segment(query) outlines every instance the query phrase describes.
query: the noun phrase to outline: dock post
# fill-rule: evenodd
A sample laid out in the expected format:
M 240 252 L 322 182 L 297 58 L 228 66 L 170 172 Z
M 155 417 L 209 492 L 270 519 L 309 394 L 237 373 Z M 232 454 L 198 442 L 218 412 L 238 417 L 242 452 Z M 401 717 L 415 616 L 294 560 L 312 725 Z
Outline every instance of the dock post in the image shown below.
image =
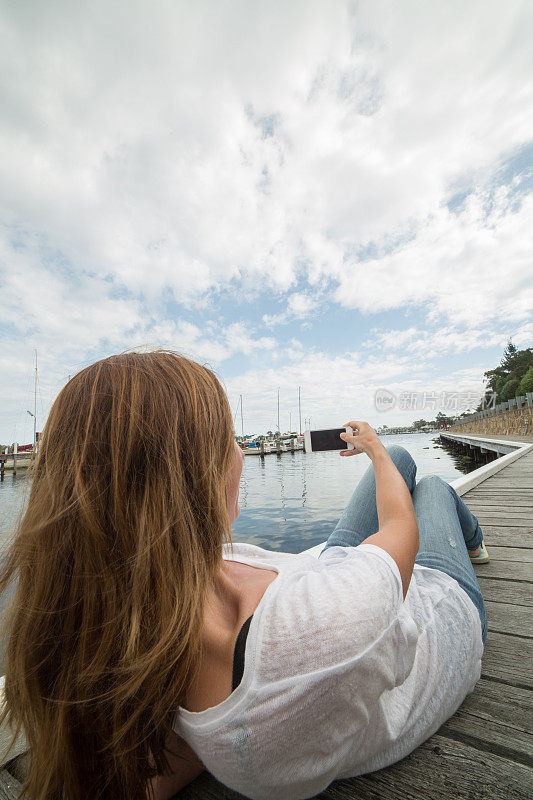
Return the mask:
M 264 442 L 262 439 L 260 442 L 260 455 L 263 456 L 264 456 Z

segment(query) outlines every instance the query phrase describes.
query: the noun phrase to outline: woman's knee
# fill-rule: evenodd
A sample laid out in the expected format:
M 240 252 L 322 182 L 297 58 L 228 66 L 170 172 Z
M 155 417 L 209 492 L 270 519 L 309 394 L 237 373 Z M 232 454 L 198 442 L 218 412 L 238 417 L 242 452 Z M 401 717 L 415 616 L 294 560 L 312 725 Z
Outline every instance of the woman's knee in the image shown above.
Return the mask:
M 407 449 L 399 445 L 392 445 L 386 448 L 391 458 L 397 467 L 400 468 L 400 466 L 413 468 L 416 467 L 415 461 Z
M 439 475 L 434 474 L 430 474 L 425 476 L 424 476 L 419 480 L 419 484 L 423 483 L 429 485 L 438 484 L 436 483 L 443 482 Z
M 449 492 L 449 484 L 436 474 L 431 474 L 423 477 L 417 482 L 417 491 L 424 491 L 436 493 L 442 493 L 444 490 Z

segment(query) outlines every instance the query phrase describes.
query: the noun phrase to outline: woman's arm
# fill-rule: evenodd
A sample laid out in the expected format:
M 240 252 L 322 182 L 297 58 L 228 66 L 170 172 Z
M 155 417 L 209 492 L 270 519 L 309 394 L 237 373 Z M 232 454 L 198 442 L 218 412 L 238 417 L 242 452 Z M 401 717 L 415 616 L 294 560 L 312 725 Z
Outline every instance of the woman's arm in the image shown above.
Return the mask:
M 403 478 L 373 428 L 366 422 L 351 421 L 345 425 L 354 428 L 354 435 L 340 434 L 343 439 L 354 444 L 356 451 L 343 451 L 343 455 L 364 452 L 372 459 L 376 483 L 376 501 L 379 524 L 378 532 L 366 538 L 364 542 L 381 547 L 397 562 L 403 585 L 403 599 L 405 599 L 413 572 L 415 559 L 419 548 L 419 530 L 410 492 Z
M 176 793 L 191 782 L 203 772 L 205 768 L 192 749 L 182 738 L 173 731 L 166 737 L 165 748 L 172 774 L 168 775 L 159 775 L 152 779 L 153 796 L 154 800 L 168 800 Z

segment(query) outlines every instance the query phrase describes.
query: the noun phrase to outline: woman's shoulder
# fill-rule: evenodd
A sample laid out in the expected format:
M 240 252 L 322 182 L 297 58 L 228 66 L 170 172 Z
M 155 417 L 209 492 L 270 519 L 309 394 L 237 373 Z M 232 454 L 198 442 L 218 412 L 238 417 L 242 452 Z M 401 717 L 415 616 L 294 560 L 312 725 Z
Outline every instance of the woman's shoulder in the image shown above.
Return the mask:
M 278 568 L 281 573 L 284 567 L 288 569 L 293 568 L 313 568 L 318 560 L 315 557 L 305 552 L 296 553 L 292 553 L 275 550 L 270 550 L 251 543 L 235 542 L 232 548 L 229 544 L 224 543 L 222 557 L 227 560 L 233 560 L 264 567 L 269 569 L 273 567 Z

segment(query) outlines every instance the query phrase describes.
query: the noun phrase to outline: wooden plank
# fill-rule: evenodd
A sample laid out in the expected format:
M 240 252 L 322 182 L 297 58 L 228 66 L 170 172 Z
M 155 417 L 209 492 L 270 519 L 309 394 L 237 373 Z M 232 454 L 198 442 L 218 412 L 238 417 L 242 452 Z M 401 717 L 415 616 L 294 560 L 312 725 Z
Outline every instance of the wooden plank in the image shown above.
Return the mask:
M 506 483 L 498 484 L 503 488 L 509 488 L 509 486 L 513 486 L 516 487 L 516 483 L 517 482 L 513 481 L 508 484 Z M 468 500 L 468 495 L 466 493 L 461 497 L 467 502 Z M 491 492 L 494 489 L 498 488 L 498 485 L 493 486 L 495 487 L 491 487 Z M 526 488 L 530 488 L 529 485 L 528 487 L 524 487 Z
M 508 470 L 512 473 L 521 470 L 526 470 L 531 469 L 531 453 L 519 457 L 503 468 L 506 470 Z
M 489 745 L 491 749 L 506 750 L 510 757 L 523 764 L 527 764 L 533 747 L 533 735 L 497 721 L 479 717 L 474 713 L 462 713 L 460 708 L 437 732 L 442 735 L 449 735 L 454 739 L 458 733 L 458 738 L 467 737 L 471 744 L 478 742 L 478 747 L 484 749 Z
M 468 495 L 463 498 L 467 505 L 476 504 L 478 505 L 483 504 L 490 506 L 497 504 L 504 505 L 513 508 L 522 508 L 533 513 L 533 497 L 526 496 L 521 493 L 514 495 L 504 495 L 495 487 L 491 495 L 485 492 L 484 496 Z
M 521 513 L 525 516 L 529 516 L 533 521 L 533 503 L 529 504 L 523 500 L 513 499 L 505 499 L 500 495 L 496 495 L 492 498 L 472 498 L 474 499 L 465 498 L 465 502 L 468 508 L 476 507 L 486 508 L 489 513 L 495 508 L 500 508 Z
M 467 497 L 466 504 L 470 509 L 474 506 L 491 511 L 494 508 L 504 509 L 508 511 L 520 513 L 525 516 L 530 515 L 533 519 L 533 506 L 522 501 L 518 500 L 510 500 L 504 499 L 500 494 L 496 494 L 491 498 L 487 497 L 483 498 L 475 498 L 472 500 Z
M 531 474 L 515 475 L 508 474 L 507 471 L 503 471 L 482 481 L 470 490 L 471 491 L 480 486 L 505 485 L 511 488 L 516 488 L 520 487 L 525 488 L 532 488 L 533 482 L 533 477 Z
M 531 475 L 532 471 L 530 465 L 527 464 L 519 465 L 518 462 L 516 464 L 512 464 L 505 467 L 501 471 L 504 475 L 514 477 L 522 477 L 526 478 Z M 487 481 L 491 479 L 501 473 L 497 472 L 493 475 L 486 479 Z
M 489 546 L 508 546 L 519 550 L 530 549 L 533 547 L 533 542 L 528 533 L 521 529 L 522 533 L 518 533 L 510 528 L 502 526 L 499 530 L 483 525 L 481 525 L 485 542 Z
M 492 497 L 475 497 L 473 498 L 467 497 L 465 502 L 469 509 L 474 505 L 484 508 L 492 508 L 495 506 L 498 508 L 505 508 L 511 511 L 520 511 L 526 514 L 529 512 L 533 518 L 533 504 L 517 498 L 508 500 L 496 491 Z
M 484 514 L 488 517 L 497 517 L 501 516 L 510 517 L 520 517 L 520 519 L 530 519 L 529 525 L 533 522 L 533 510 L 528 506 L 520 506 L 515 503 L 505 504 L 501 499 L 494 501 L 488 502 L 477 500 L 473 502 L 465 501 L 468 507 L 477 517 L 479 513 Z
M 494 521 L 509 523 L 518 527 L 530 528 L 533 521 L 533 516 L 527 511 L 521 510 L 513 511 L 508 508 L 495 506 L 491 507 L 483 507 L 469 506 L 470 511 L 476 516 L 480 524 L 489 518 Z
M 485 526 L 494 526 L 507 527 L 507 522 L 510 527 L 519 527 L 528 530 L 531 526 L 531 520 L 522 519 L 519 517 L 512 517 L 505 515 L 498 516 L 494 515 L 488 516 L 482 515 L 472 511 L 477 518 L 482 528 Z
M 501 561 L 509 561 L 518 562 L 533 563 L 533 548 L 529 546 L 521 548 L 517 548 L 498 545 L 495 543 L 491 545 L 491 551 L 490 556 Z M 484 542 L 488 545 L 487 538 Z M 533 578 L 533 571 L 532 573 L 532 580 Z
M 519 502 L 521 506 L 533 508 L 533 492 L 530 494 L 526 494 L 527 489 L 515 492 L 509 492 L 509 490 L 501 490 L 494 486 L 491 491 L 485 490 L 481 492 L 474 491 L 473 495 L 464 495 L 463 498 L 467 505 L 473 502 L 487 502 L 491 503 L 497 500 L 504 503 L 511 504 Z
M 533 540 L 533 527 L 525 528 L 525 530 L 523 526 L 514 526 L 504 526 L 508 529 L 510 528 L 511 530 L 507 530 L 508 533 L 511 533 L 515 532 L 520 533 L 521 536 L 529 536 Z M 500 530 L 501 526 L 500 524 L 492 525 L 485 523 L 485 527 L 490 531 L 491 530 L 497 531 Z M 516 531 L 512 530 L 513 527 L 516 527 Z
M 533 519 L 517 514 L 509 514 L 504 508 L 500 511 L 490 510 L 485 509 L 483 510 L 471 508 L 471 512 L 477 517 L 480 525 L 486 524 L 488 521 L 492 525 L 500 525 L 503 527 L 520 527 L 529 530 L 533 521 Z
M 533 688 L 533 679 L 531 666 L 533 662 L 533 640 L 492 631 L 489 630 L 482 659 L 482 678 L 494 679 L 515 686 L 519 686 L 529 689 Z
M 6 769 L 0 770 L 0 800 L 19 800 L 21 789 L 21 785 Z
M 477 484 L 477 486 L 473 486 L 471 490 L 483 486 L 485 487 L 501 483 L 506 484 L 514 484 L 514 488 L 531 488 L 532 480 L 533 479 L 532 470 L 511 474 L 510 472 L 504 471 L 497 473 L 493 476 Z
M 505 469 L 490 477 L 467 490 L 467 493 L 486 490 L 495 483 L 497 479 L 501 482 L 509 482 L 513 481 L 515 485 L 508 487 L 509 491 L 519 491 L 525 488 L 528 492 L 527 486 L 523 488 L 522 484 L 530 482 L 533 477 L 533 469 L 531 469 L 529 476 L 510 476 Z
M 495 482 L 497 476 L 499 475 L 499 479 L 503 482 L 505 482 L 506 472 L 502 471 L 501 473 L 497 473 L 496 475 L 481 482 L 469 489 L 466 493 L 468 494 L 478 492 L 488 491 Z M 528 478 L 524 481 L 521 476 L 515 476 L 514 481 L 513 481 L 515 485 L 507 487 L 507 492 L 518 492 L 523 491 L 530 494 L 532 490 L 522 486 L 522 483 L 529 483 Z M 509 483 L 511 480 L 511 476 L 507 476 Z
M 518 471 L 518 469 L 513 470 L 513 465 L 508 465 L 508 466 L 488 477 L 478 485 L 491 483 L 503 480 L 508 480 L 512 478 L 520 478 L 521 481 L 526 482 L 532 478 L 533 469 L 529 466 L 525 469 Z
M 493 559 L 491 551 L 487 543 L 487 547 L 491 559 L 488 563 L 480 564 L 474 564 L 475 573 L 478 578 L 481 576 L 486 577 L 504 579 L 510 581 L 520 581 L 531 582 L 532 578 L 532 572 L 531 565 L 525 562 L 518 562 L 498 561 Z
M 497 476 L 502 474 L 508 476 L 517 476 L 526 477 L 531 474 L 532 468 L 530 463 L 521 463 L 520 458 L 519 460 L 504 467 L 487 478 L 485 480 L 491 480 Z
M 501 494 L 492 498 L 476 498 L 472 500 L 467 500 L 466 504 L 469 509 L 475 507 L 480 508 L 489 513 L 496 509 L 514 510 L 520 512 L 525 517 L 529 517 L 533 525 L 533 499 L 531 504 L 525 504 L 522 500 L 514 499 L 505 499 Z
M 488 507 L 479 503 L 466 504 L 472 513 L 486 524 L 499 524 L 503 521 L 512 526 L 531 528 L 533 523 L 533 516 L 528 509 L 521 509 L 515 513 L 509 506 L 492 506 Z
M 472 489 L 464 494 L 463 497 L 475 497 L 476 495 L 491 494 L 498 492 L 506 497 L 511 497 L 522 496 L 525 500 L 529 502 L 533 496 L 533 489 L 529 489 L 525 486 L 520 486 L 518 480 L 513 480 L 513 486 L 498 486 L 490 481 L 480 483 Z
M 464 501 L 469 508 L 471 504 L 483 505 L 484 504 L 493 505 L 497 502 L 508 506 L 518 506 L 522 508 L 533 509 L 533 497 L 525 496 L 522 493 L 517 495 L 505 494 L 495 488 L 494 492 L 490 493 L 486 492 L 482 495 L 467 496 L 463 496 Z
M 494 632 L 514 634 L 529 639 L 533 639 L 532 613 L 530 608 L 514 604 L 495 601 L 484 598 L 487 615 L 488 630 Z
M 493 503 L 497 501 L 506 504 L 512 504 L 519 503 L 521 507 L 533 508 L 533 494 L 525 494 L 526 489 L 519 492 L 510 492 L 507 490 L 500 490 L 495 487 L 490 491 L 476 492 L 471 495 L 464 495 L 463 498 L 467 505 L 473 502 L 478 503 Z
M 516 480 L 511 478 L 501 479 L 495 480 L 494 486 L 500 486 L 503 488 L 516 488 L 518 484 Z M 520 484 L 521 488 L 529 489 L 533 488 L 533 480 L 528 480 L 527 483 Z M 463 498 L 467 497 L 467 492 L 462 495 Z M 483 483 L 478 485 L 484 485 Z M 492 490 L 492 483 L 491 488 Z
M 530 607 L 533 607 L 533 584 L 525 582 L 501 580 L 484 577 L 478 573 L 476 574 L 485 602 L 494 601 Z
M 462 741 L 436 733 L 403 760 L 381 770 L 369 774 L 332 783 L 324 792 L 316 796 L 315 800 L 400 800 L 495 800 L 529 800 L 533 770 L 503 755 L 479 750 L 467 741 Z
M 520 471 L 527 471 L 531 470 L 532 466 L 530 455 L 524 456 L 515 460 L 503 467 L 504 471 L 510 473 L 508 474 L 513 474 Z
M 28 775 L 30 760 L 30 756 L 29 751 L 25 751 L 25 752 L 14 758 L 6 765 L 6 769 L 15 779 L 21 783 L 25 781 Z
M 468 497 L 480 495 L 491 495 L 497 491 L 506 497 L 519 496 L 523 496 L 527 498 L 533 497 L 533 489 L 523 488 L 519 486 L 515 485 L 508 487 L 503 486 L 498 489 L 490 487 L 492 486 L 490 479 L 486 481 L 481 483 L 467 492 L 463 497 L 467 496 Z
M 511 729 L 516 729 L 528 734 L 533 728 L 533 691 L 526 689 L 507 685 L 493 681 L 480 679 L 477 683 L 473 692 L 467 696 L 455 715 L 474 714 L 480 719 L 505 725 Z
M 528 529 L 510 526 L 492 526 L 481 524 L 485 541 L 488 546 L 493 544 L 498 545 L 506 545 L 519 548 L 533 546 L 533 537 Z

